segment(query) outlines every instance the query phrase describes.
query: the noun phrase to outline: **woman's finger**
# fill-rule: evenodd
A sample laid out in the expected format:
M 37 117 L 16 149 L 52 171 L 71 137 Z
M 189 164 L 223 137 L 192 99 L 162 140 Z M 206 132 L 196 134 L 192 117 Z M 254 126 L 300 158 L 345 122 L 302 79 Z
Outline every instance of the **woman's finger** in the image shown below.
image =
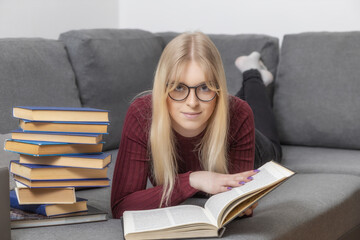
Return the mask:
M 259 172 L 258 170 L 251 170 L 249 171 L 248 171 L 236 174 L 220 174 L 222 175 L 218 178 L 220 185 L 222 185 L 218 190 L 218 192 L 223 192 L 231 190 L 232 188 L 241 186 L 253 180 L 253 177 L 251 177 Z
M 224 192 L 232 190 L 233 187 L 227 186 L 222 186 L 219 188 L 219 192 L 217 193 Z
M 258 206 L 258 202 L 257 202 L 255 203 L 251 206 L 251 209 L 253 210 Z
M 234 177 L 240 180 L 246 180 L 250 178 L 252 181 L 251 177 L 259 172 L 259 170 L 252 170 L 244 172 L 241 173 L 233 174 Z
M 219 180 L 223 182 L 224 185 L 230 185 L 234 184 L 230 181 L 235 181 L 239 182 L 243 181 L 247 182 L 253 180 L 252 176 L 258 173 L 260 171 L 256 170 L 252 170 L 248 171 L 234 174 L 219 174 L 222 176 L 219 176 Z
M 250 216 L 248 215 L 252 215 L 252 213 L 253 213 L 251 208 L 249 208 L 244 212 L 246 214 L 244 215 Z
M 246 182 L 246 181 L 230 180 L 228 180 L 225 185 L 231 187 L 238 187 L 245 184 Z

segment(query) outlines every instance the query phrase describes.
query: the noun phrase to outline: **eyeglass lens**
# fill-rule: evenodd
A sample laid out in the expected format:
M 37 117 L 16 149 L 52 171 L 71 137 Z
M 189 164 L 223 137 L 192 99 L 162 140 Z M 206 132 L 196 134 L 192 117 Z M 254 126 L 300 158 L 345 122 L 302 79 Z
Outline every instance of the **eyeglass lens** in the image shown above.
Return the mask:
M 190 87 L 184 84 L 181 83 L 177 85 L 175 89 L 170 92 L 169 91 L 169 96 L 173 99 L 177 101 L 179 101 L 183 100 L 188 97 L 191 88 L 195 88 L 195 94 L 199 100 L 204 101 L 208 101 L 212 100 L 215 96 L 216 92 L 210 89 L 209 88 L 206 84 L 202 84 L 194 87 Z

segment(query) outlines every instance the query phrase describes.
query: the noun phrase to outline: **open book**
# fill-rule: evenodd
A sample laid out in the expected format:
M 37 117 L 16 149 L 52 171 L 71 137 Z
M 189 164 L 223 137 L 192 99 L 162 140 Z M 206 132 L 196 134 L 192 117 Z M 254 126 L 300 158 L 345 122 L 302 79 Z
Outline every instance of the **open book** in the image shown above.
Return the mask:
M 207 200 L 204 207 L 192 205 L 182 205 L 164 208 L 149 210 L 129 211 L 125 211 L 123 215 L 124 235 L 126 240 L 139 239 L 164 239 L 185 238 L 208 237 L 221 237 L 227 224 L 268 193 L 295 173 L 275 162 L 271 161 L 259 168 L 260 172 L 253 176 L 254 180 L 232 190 L 214 195 Z

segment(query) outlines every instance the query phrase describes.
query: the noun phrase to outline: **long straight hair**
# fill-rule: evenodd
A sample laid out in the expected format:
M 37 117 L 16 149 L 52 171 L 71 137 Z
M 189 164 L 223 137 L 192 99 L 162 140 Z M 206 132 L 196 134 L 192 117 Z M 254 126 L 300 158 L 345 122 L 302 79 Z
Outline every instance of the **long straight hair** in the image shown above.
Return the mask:
M 202 69 L 206 77 L 206 83 L 210 89 L 216 90 L 217 97 L 212 101 L 216 101 L 216 106 L 209 120 L 203 137 L 198 147 L 199 155 L 199 159 L 203 170 L 221 173 L 228 173 L 227 158 L 227 139 L 229 120 L 229 107 L 225 73 L 219 52 L 209 37 L 202 33 L 198 32 L 192 33 L 184 33 L 178 36 L 168 43 L 163 52 L 160 58 L 155 75 L 152 96 L 152 120 L 149 139 L 151 152 L 153 176 L 157 185 L 163 185 L 163 190 L 160 207 L 164 204 L 168 205 L 171 194 L 174 188 L 178 170 L 176 149 L 169 111 L 167 105 L 168 94 L 180 80 L 185 69 L 191 61 L 195 61 Z

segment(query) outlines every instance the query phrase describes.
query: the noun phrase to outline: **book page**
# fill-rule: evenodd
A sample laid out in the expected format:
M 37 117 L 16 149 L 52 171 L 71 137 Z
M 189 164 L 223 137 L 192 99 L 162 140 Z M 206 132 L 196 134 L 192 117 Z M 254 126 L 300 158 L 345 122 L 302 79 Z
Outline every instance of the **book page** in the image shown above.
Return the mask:
M 233 189 L 229 191 L 214 195 L 208 199 L 205 205 L 205 209 L 210 212 L 213 217 L 217 220 L 217 227 L 220 227 L 221 218 L 222 214 L 229 205 L 236 200 L 261 189 L 262 189 L 290 176 L 295 173 L 291 171 L 274 162 L 268 162 L 258 169 L 261 171 L 252 177 L 255 179 L 251 181 L 242 186 Z
M 212 225 L 216 225 L 215 221 L 211 216 L 207 214 L 203 208 L 198 206 L 192 205 L 181 205 L 177 206 L 157 209 L 150 210 L 136 211 L 125 211 L 123 216 L 124 224 L 124 231 L 125 235 L 130 233 L 139 232 L 150 231 L 169 228 L 173 227 L 178 226 L 197 223 L 203 223 Z

